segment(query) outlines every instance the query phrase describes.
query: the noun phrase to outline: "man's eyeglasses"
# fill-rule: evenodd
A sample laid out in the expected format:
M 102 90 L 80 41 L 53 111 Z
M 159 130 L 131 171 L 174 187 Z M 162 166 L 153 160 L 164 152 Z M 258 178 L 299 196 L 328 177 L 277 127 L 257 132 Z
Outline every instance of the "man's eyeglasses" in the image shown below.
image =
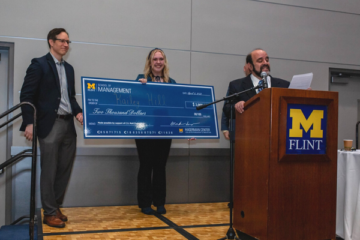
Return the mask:
M 69 44 L 72 42 L 70 40 L 60 39 L 55 39 L 55 42 L 57 40 L 64 44 L 65 43 Z

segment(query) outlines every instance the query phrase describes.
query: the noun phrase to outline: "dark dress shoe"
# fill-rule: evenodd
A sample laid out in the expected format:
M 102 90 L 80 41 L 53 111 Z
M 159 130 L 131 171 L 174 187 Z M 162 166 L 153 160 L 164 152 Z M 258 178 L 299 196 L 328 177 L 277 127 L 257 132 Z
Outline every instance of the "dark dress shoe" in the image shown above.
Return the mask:
M 68 219 L 66 215 L 62 214 L 61 210 L 59 209 L 57 209 L 56 212 L 56 217 L 57 217 L 64 222 L 68 221 Z
M 56 216 L 48 215 L 44 215 L 44 218 L 43 223 L 46 224 L 51 227 L 62 228 L 64 228 L 65 227 L 65 223 L 60 219 Z
M 141 208 L 141 212 L 148 215 L 152 215 L 156 212 L 150 207 L 144 207 L 146 208 Z
M 157 209 L 157 213 L 162 214 L 166 214 L 166 210 L 164 206 L 158 206 Z

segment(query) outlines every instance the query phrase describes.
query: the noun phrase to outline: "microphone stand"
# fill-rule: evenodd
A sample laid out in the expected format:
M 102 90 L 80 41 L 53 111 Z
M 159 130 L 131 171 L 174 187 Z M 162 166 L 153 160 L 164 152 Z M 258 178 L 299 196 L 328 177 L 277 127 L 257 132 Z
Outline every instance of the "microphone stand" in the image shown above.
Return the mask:
M 209 102 L 211 103 L 201 105 L 196 107 L 197 110 L 200 110 L 207 107 L 208 106 L 215 104 L 222 101 L 230 100 L 234 99 L 239 96 L 247 92 L 261 88 L 265 88 L 265 84 L 263 83 L 251 88 L 245 90 L 231 95 L 225 97 L 219 100 L 213 101 L 215 102 Z
M 229 129 L 230 133 L 230 202 L 229 206 L 230 212 L 230 225 L 225 237 L 218 240 L 232 239 L 236 239 L 240 240 L 236 235 L 235 231 L 233 228 L 233 179 L 234 157 L 234 141 L 235 141 L 233 125 L 233 113 L 234 105 L 233 100 L 240 95 L 250 91 L 265 87 L 265 83 L 262 84 L 252 88 L 224 97 L 223 99 L 217 100 L 213 102 L 196 107 L 197 110 L 200 110 L 206 107 L 219 102 L 228 100 L 231 101 L 230 121 L 229 125 L 230 125 Z

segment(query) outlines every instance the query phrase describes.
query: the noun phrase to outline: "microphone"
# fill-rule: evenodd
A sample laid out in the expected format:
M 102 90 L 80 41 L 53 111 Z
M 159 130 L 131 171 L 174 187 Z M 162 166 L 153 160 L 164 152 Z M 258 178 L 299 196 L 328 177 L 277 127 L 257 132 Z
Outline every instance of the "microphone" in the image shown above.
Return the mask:
M 264 88 L 268 88 L 267 79 L 268 73 L 266 72 L 261 72 L 261 77 L 263 78 L 264 84 Z

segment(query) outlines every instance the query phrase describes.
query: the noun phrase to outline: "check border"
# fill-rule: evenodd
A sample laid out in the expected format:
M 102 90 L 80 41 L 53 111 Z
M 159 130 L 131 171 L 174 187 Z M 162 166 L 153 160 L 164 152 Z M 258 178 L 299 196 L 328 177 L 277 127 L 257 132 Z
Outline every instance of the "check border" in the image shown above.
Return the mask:
M 87 111 L 86 98 L 86 90 L 85 81 L 95 81 L 114 82 L 118 83 L 121 82 L 125 82 L 129 84 L 141 84 L 143 83 L 134 80 L 116 79 L 105 78 L 87 77 L 81 76 L 82 95 L 82 99 L 84 115 L 84 123 L 83 127 L 84 133 L 84 138 L 87 139 L 147 139 L 145 138 L 154 139 L 188 139 L 190 136 L 178 135 L 133 135 L 99 135 L 89 134 L 86 128 L 87 124 L 87 119 L 86 115 Z M 216 104 L 214 104 L 212 108 L 212 113 L 214 117 L 215 125 L 215 134 L 209 135 L 208 136 L 202 135 L 190 135 L 194 138 L 205 139 L 219 139 L 219 134 L 217 114 Z M 211 97 L 211 101 L 215 101 L 215 94 L 213 86 L 200 85 L 186 84 L 172 84 L 171 87 L 176 87 L 201 88 L 210 89 L 212 95 L 206 95 L 207 97 Z M 158 85 L 162 87 L 167 87 L 167 84 L 159 83 L 146 83 L 153 85 Z

